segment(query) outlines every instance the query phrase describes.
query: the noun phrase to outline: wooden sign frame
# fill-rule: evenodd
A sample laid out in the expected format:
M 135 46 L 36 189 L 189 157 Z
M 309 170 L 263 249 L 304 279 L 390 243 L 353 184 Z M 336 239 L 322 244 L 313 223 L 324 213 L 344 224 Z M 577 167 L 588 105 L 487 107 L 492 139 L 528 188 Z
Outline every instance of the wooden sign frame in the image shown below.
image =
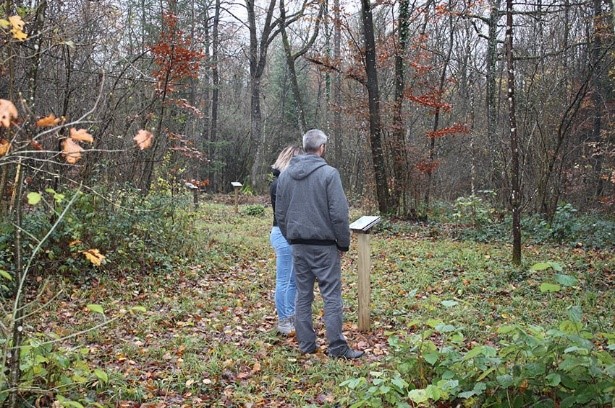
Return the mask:
M 359 330 L 365 332 L 369 331 L 370 325 L 370 314 L 369 310 L 370 294 L 370 272 L 371 268 L 369 234 L 371 229 L 380 222 L 381 218 L 378 216 L 362 216 L 357 220 L 350 224 L 350 229 L 354 232 L 358 234 L 358 326 Z

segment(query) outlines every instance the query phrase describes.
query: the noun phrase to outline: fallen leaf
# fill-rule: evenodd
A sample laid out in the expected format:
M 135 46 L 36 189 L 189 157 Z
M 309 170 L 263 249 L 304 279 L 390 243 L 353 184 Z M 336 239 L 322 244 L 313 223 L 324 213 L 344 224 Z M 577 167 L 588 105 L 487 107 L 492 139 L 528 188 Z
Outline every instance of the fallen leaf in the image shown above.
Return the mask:
M 33 140 L 31 140 L 30 143 L 33 149 L 40 151 L 43 150 L 43 146 L 40 142 Z
M 83 251 L 82 252 L 89 261 L 96 266 L 100 266 L 102 262 L 105 258 L 105 256 L 101 254 L 100 253 L 98 249 L 91 249 Z
M 64 140 L 63 144 L 62 153 L 65 158 L 66 162 L 70 164 L 74 164 L 78 162 L 81 158 L 81 153 L 84 149 L 77 143 L 70 138 Z
M 136 135 L 133 139 L 136 143 L 138 147 L 142 150 L 149 148 L 152 144 L 153 140 L 153 135 L 151 132 L 142 129 L 138 131 Z
M 70 131 L 70 138 L 75 141 L 81 141 L 89 143 L 93 143 L 93 137 L 88 133 L 86 129 L 82 129 L 76 130 L 75 128 L 71 128 Z
M 15 106 L 10 100 L 0 99 L 0 125 L 1 125 L 7 128 L 10 127 L 11 121 L 13 119 L 17 119 L 18 115 L 17 110 Z
M 1 140 L 0 141 L 0 157 L 1 157 L 7 154 L 10 149 L 11 145 L 11 143 L 7 140 L 3 139 Z
M 42 118 L 41 118 L 37 121 L 35 125 L 38 127 L 52 127 L 57 125 L 61 122 L 61 118 L 56 118 L 54 114 L 51 114 L 46 117 Z

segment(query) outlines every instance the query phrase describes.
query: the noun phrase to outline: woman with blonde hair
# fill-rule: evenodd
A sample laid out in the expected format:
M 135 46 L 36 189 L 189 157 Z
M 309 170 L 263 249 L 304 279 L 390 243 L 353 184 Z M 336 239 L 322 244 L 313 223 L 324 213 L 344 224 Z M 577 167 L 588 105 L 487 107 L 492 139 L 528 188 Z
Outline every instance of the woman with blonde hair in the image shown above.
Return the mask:
M 278 177 L 288 166 L 292 158 L 302 152 L 301 148 L 294 146 L 286 146 L 279 154 L 276 161 L 272 166 L 274 178 L 270 188 L 270 193 L 274 216 L 273 220 L 273 224 L 270 235 L 270 241 L 276 255 L 276 270 L 275 303 L 278 319 L 277 330 L 284 335 L 290 335 L 295 331 L 294 326 L 295 311 L 296 289 L 291 247 L 282 234 L 278 226 L 275 216 L 275 206 Z

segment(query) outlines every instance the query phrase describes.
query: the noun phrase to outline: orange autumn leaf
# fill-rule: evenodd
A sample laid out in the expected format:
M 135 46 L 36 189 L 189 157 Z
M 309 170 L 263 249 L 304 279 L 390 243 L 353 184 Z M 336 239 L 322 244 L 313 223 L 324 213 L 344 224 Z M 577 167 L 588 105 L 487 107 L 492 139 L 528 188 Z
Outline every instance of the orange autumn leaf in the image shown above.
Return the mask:
M 12 27 L 10 31 L 14 38 L 20 41 L 24 41 L 29 36 L 23 31 L 25 23 L 23 21 L 20 16 L 15 15 L 8 18 L 9 23 Z
M 62 153 L 65 158 L 66 162 L 70 164 L 74 164 L 81 159 L 81 153 L 84 149 L 77 143 L 69 138 L 70 139 L 65 139 L 63 144 Z
M 46 117 L 40 119 L 36 122 L 36 126 L 39 127 L 52 127 L 57 125 L 61 122 L 61 118 L 56 118 L 54 114 L 51 114 Z
M 70 138 L 75 141 L 81 141 L 89 143 L 93 143 L 93 137 L 88 133 L 86 129 L 82 129 L 76 130 L 75 128 L 71 128 L 70 131 Z
M 8 20 L 13 28 L 16 29 L 20 30 L 20 31 L 24 29 L 25 24 L 21 17 L 17 15 L 12 16 L 8 17 Z
M 1 157 L 7 154 L 10 149 L 11 145 L 11 143 L 7 140 L 2 139 L 1 141 L 0 139 L 0 157 Z
M 140 150 L 143 150 L 148 148 L 151 147 L 153 140 L 153 135 L 151 132 L 142 129 L 137 132 L 137 134 L 133 139 L 136 143 Z
M 105 258 L 105 256 L 100 253 L 98 249 L 88 249 L 90 250 L 81 251 L 85 256 L 92 264 L 99 267 Z
M 18 115 L 17 109 L 14 104 L 10 101 L 4 99 L 0 99 L 0 125 L 1 125 L 7 128 L 10 127 L 11 121 L 13 119 L 17 119 Z

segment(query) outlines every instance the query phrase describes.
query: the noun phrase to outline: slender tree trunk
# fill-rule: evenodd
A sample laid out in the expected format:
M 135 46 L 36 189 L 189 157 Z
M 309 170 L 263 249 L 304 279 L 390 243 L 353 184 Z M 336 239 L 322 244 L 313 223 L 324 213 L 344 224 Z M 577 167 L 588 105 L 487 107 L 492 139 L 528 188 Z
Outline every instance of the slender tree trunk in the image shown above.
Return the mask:
M 389 186 L 385 163 L 383 155 L 382 140 L 382 131 L 380 111 L 380 98 L 377 73 L 375 39 L 374 35 L 372 11 L 369 0 L 361 0 L 361 14 L 363 25 L 363 36 L 365 51 L 365 66 L 367 82 L 370 130 L 370 141 L 376 186 L 377 198 L 380 212 L 384 214 L 391 212 L 389 192 Z
M 295 101 L 295 109 L 297 116 L 297 123 L 300 133 L 300 134 L 305 134 L 307 126 L 306 124 L 304 108 L 299 87 L 295 66 L 295 59 L 293 58 L 291 45 L 288 38 L 287 32 L 284 26 L 286 17 L 285 12 L 284 0 L 280 0 L 279 6 L 280 8 L 281 36 L 286 59 L 287 66 L 289 73 L 291 88 Z
M 511 195 L 510 199 L 512 211 L 512 226 L 513 244 L 512 263 L 516 266 L 521 265 L 521 201 L 519 153 L 519 147 L 515 107 L 515 70 L 513 46 L 513 0 L 506 0 L 506 54 L 508 78 L 508 95 L 510 130 L 511 166 Z
M 408 180 L 408 167 L 406 151 L 405 133 L 406 129 L 404 125 L 403 116 L 403 106 L 405 86 L 404 70 L 405 70 L 404 58 L 408 42 L 409 28 L 409 0 L 401 0 L 399 7 L 398 27 L 399 32 L 395 58 L 395 83 L 394 98 L 393 121 L 393 160 L 394 180 L 391 201 L 393 206 L 400 208 L 402 195 L 407 188 Z
M 437 105 L 435 109 L 433 126 L 432 130 L 435 132 L 439 129 L 442 97 L 446 80 L 446 76 L 452 53 L 454 41 L 454 31 L 452 21 L 452 14 L 449 14 L 449 46 L 445 60 L 443 61 L 443 65 L 438 87 Z M 435 148 L 436 138 L 431 136 L 429 143 L 429 160 L 431 165 L 427 175 L 427 184 L 424 199 L 425 208 L 428 209 L 430 202 L 430 195 L 433 182 L 433 172 L 435 168 L 434 164 L 436 160 L 436 150 Z
M 261 81 L 266 62 L 268 47 L 272 39 L 272 31 L 277 22 L 272 23 L 274 9 L 276 2 L 275 0 L 270 0 L 267 9 L 260 40 L 257 35 L 257 24 L 254 0 L 246 0 L 249 32 L 249 59 L 251 100 L 250 104 L 251 108 L 251 144 L 256 146 L 256 151 L 252 165 L 251 172 L 251 183 L 253 187 L 258 190 L 263 183 L 265 178 L 263 160 L 265 154 L 266 144 L 265 136 L 263 132 L 262 114 L 260 102 L 261 92 Z
M 17 168 L 17 182 L 15 186 L 15 205 L 14 205 L 16 229 L 15 244 L 15 281 L 17 289 L 15 296 L 16 299 L 13 314 L 12 342 L 9 354 L 9 362 L 8 360 L 10 391 L 8 401 L 8 408 L 19 408 L 19 392 L 21 375 L 20 362 L 20 354 L 24 331 L 24 326 L 23 322 L 24 312 L 23 307 L 25 294 L 20 292 L 26 288 L 23 284 L 24 275 L 23 272 L 21 233 L 22 227 L 22 206 L 21 201 L 22 193 L 21 188 L 23 184 L 23 167 L 20 159 Z
M 280 18 L 280 30 L 288 69 L 290 78 L 291 88 L 296 104 L 295 108 L 297 115 L 298 126 L 301 134 L 304 134 L 307 130 L 307 126 L 305 116 L 305 110 L 298 82 L 295 64 L 296 59 L 305 54 L 314 43 L 318 35 L 321 21 L 325 8 L 325 2 L 321 3 L 319 13 L 315 23 L 314 30 L 311 37 L 307 42 L 298 52 L 294 53 L 287 34 L 286 25 L 287 25 L 286 16 L 285 4 L 284 0 L 279 0 Z
M 336 70 L 333 74 L 332 88 L 333 106 L 333 123 L 334 159 L 338 166 L 342 165 L 343 159 L 342 139 L 343 137 L 342 120 L 341 116 L 342 108 L 341 79 L 341 72 Z M 334 17 L 333 26 L 333 56 L 334 62 L 337 66 L 341 66 L 341 13 L 339 0 L 334 0 L 333 13 Z M 346 177 L 344 174 L 342 177 Z
M 592 95 L 594 110 L 594 118 L 591 136 L 592 148 L 594 151 L 592 162 L 593 177 L 592 178 L 595 182 L 594 193 L 595 197 L 599 197 L 603 195 L 604 189 L 604 184 L 601 176 L 604 155 L 601 142 L 602 120 L 602 112 L 605 98 L 604 95 L 606 90 L 605 81 L 603 79 L 605 71 L 601 66 L 603 47 L 603 36 L 608 25 L 606 24 L 602 9 L 602 0 L 593 0 L 594 12 L 594 31 L 591 56 L 591 61 L 594 73 L 592 79 L 593 90 Z
M 211 163 L 215 163 L 216 157 L 216 150 L 218 123 L 219 95 L 220 81 L 218 64 L 219 44 L 219 38 L 220 4 L 220 0 L 215 0 L 215 4 L 214 17 L 212 31 L 212 55 L 211 62 L 212 84 L 211 119 L 210 140 L 207 159 L 209 159 Z M 216 172 L 210 170 L 210 182 L 214 189 L 218 190 Z
M 486 83 L 486 100 L 487 122 L 487 144 L 489 152 L 491 175 L 491 181 L 495 190 L 499 186 L 501 177 L 500 173 L 501 169 L 497 159 L 496 146 L 499 144 L 497 136 L 497 91 L 498 93 L 496 72 L 498 55 L 497 54 L 497 46 L 498 42 L 497 33 L 497 28 L 501 13 L 499 9 L 500 4 L 500 0 L 490 0 L 491 9 L 488 24 L 487 64 Z

